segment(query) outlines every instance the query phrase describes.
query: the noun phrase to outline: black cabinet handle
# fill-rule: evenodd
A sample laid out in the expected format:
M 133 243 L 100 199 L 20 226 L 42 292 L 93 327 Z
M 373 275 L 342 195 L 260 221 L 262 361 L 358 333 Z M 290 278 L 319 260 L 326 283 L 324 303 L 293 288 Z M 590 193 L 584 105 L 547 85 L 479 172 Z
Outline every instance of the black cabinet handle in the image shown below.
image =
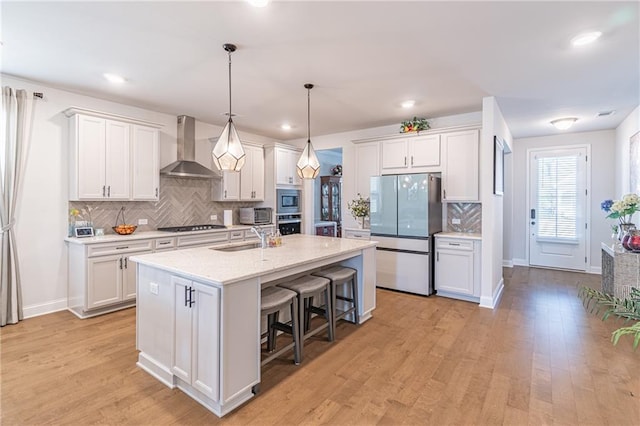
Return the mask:
M 127 269 L 128 267 L 128 258 L 125 257 L 124 260 L 124 268 Z
M 121 257 L 119 260 L 119 269 L 123 269 L 123 260 Z
M 193 294 L 194 296 L 195 290 L 196 289 L 190 288 L 190 303 L 189 307 L 191 307 L 195 304 L 195 300 Z
M 187 294 L 189 293 L 190 295 L 189 288 L 185 286 L 184 288 L 185 292 L 185 307 L 189 306 L 188 303 L 188 298 Z

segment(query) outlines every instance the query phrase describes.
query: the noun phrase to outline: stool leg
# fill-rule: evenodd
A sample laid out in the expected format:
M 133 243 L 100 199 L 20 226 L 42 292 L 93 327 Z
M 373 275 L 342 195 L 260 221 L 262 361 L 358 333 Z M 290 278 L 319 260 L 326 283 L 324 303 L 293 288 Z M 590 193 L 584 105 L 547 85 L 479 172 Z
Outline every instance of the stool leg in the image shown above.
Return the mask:
M 313 301 L 314 297 L 312 296 L 305 299 L 305 316 L 304 329 L 304 333 L 308 332 L 310 328 L 311 314 L 311 308 L 313 305 Z
M 325 317 L 328 323 L 328 338 L 330 342 L 333 342 L 335 337 L 335 325 L 334 321 L 335 317 L 335 313 L 332 301 L 331 282 L 324 289 L 326 303 L 325 312 Z
M 305 322 L 305 306 L 306 302 L 305 297 L 299 294 L 298 297 L 298 337 L 300 354 L 299 357 L 300 362 L 302 362 L 304 354 L 303 350 L 304 346 L 304 338 L 305 330 L 304 326 Z
M 275 312 L 267 315 L 268 322 L 267 349 L 268 352 L 273 352 L 276 348 L 276 329 L 274 326 L 278 321 L 279 312 Z
M 331 305 L 332 317 L 332 322 L 334 338 L 335 338 L 336 333 L 337 313 L 337 286 L 334 280 L 331 280 L 330 284 L 331 292 L 331 299 L 332 307 Z
M 292 336 L 294 344 L 294 361 L 295 365 L 299 365 L 302 360 L 301 353 L 301 349 L 299 333 L 298 312 L 298 299 L 297 297 L 292 300 L 291 306 L 291 312 Z
M 355 324 L 359 326 L 359 307 L 358 294 L 357 275 L 357 271 L 356 271 L 353 276 L 352 281 L 352 296 L 354 308 L 354 316 Z

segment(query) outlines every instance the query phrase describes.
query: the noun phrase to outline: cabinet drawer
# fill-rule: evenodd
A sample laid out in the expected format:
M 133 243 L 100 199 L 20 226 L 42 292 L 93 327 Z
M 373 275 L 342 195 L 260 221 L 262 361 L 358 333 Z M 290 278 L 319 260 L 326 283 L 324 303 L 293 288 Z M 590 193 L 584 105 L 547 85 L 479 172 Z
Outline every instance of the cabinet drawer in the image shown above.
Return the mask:
M 368 230 L 359 231 L 355 230 L 343 230 L 343 236 L 344 238 L 355 239 L 370 240 L 370 231 Z
M 151 251 L 153 247 L 153 240 L 137 240 L 128 242 L 124 241 L 117 243 L 90 245 L 88 248 L 87 256 L 90 257 L 102 256 L 115 254 L 128 253 L 139 251 Z
M 449 249 L 469 251 L 473 251 L 473 241 L 469 240 L 454 239 L 436 238 L 436 248 L 445 248 Z
M 155 240 L 155 249 L 157 250 L 172 249 L 176 247 L 176 238 L 172 237 L 168 238 L 160 238 Z
M 183 236 L 177 237 L 177 247 L 187 247 L 191 246 L 221 243 L 225 242 L 229 240 L 229 232 L 225 231 L 226 232 L 214 233 L 209 233 L 201 235 L 193 235 Z
M 248 229 L 244 231 L 244 239 L 247 240 L 258 240 L 258 236 L 253 232 L 252 233 L 251 229 Z M 271 225 L 269 226 L 260 226 L 261 230 L 267 233 L 267 235 L 275 233 L 275 226 Z
M 230 231 L 229 234 L 229 239 L 232 240 L 240 240 L 244 239 L 245 233 L 245 231 L 243 230 L 237 230 L 233 231 Z

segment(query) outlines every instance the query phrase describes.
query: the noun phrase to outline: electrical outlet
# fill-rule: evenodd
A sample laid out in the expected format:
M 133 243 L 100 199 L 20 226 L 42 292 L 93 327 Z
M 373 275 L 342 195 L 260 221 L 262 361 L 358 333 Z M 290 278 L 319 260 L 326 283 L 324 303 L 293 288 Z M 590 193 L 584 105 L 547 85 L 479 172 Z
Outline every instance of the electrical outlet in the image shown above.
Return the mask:
M 452 224 L 457 225 L 459 225 L 461 222 L 462 221 L 458 218 L 453 218 L 452 220 Z
M 148 219 L 138 219 L 138 225 L 147 225 L 148 223 Z
M 217 214 L 214 214 L 210 216 L 210 220 L 215 221 L 217 221 Z
M 151 294 L 159 295 L 159 284 L 157 283 L 151 282 L 150 285 L 150 290 Z

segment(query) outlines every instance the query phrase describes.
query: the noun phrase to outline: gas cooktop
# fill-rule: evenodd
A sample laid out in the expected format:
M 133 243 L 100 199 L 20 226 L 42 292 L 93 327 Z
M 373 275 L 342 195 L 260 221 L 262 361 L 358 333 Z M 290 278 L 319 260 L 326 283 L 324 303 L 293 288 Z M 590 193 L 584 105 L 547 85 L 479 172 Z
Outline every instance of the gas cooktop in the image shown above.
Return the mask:
M 181 232 L 198 231 L 202 230 L 223 229 L 227 228 L 223 225 L 211 224 L 206 224 L 204 225 L 187 225 L 171 227 L 158 228 L 158 231 L 171 232 Z

